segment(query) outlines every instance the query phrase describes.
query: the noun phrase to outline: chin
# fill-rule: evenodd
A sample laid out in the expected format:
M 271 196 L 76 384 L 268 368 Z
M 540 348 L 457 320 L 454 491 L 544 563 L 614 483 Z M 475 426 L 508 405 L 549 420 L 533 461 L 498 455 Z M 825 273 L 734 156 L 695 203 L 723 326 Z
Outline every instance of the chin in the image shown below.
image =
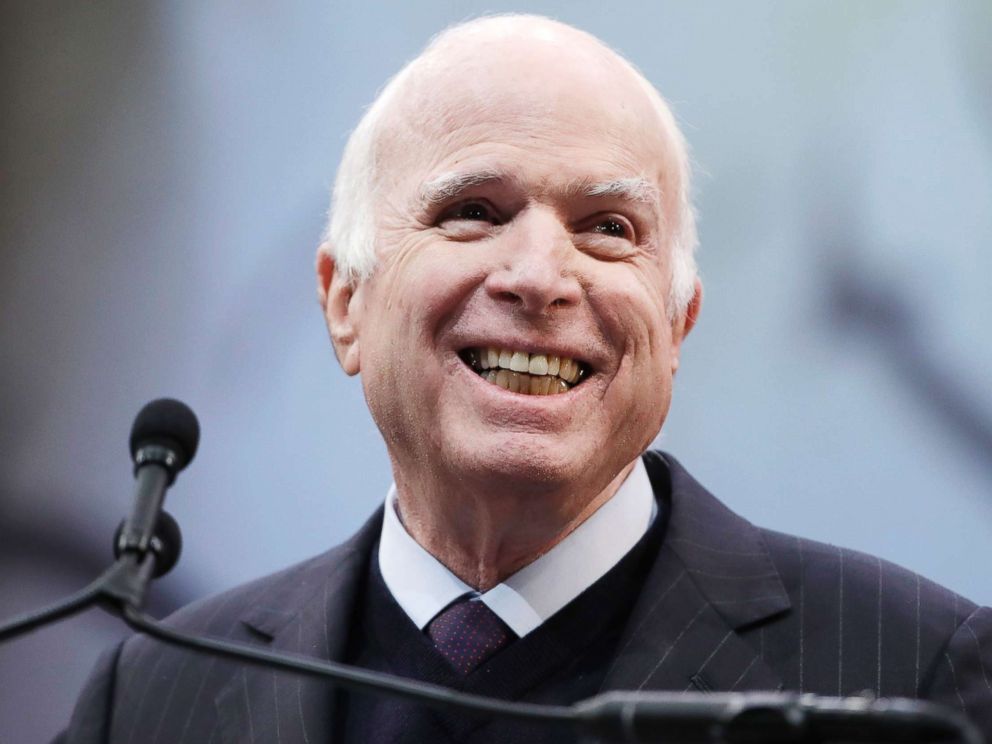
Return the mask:
M 597 465 L 606 466 L 606 462 L 596 463 L 596 449 L 544 435 L 512 433 L 484 441 L 471 441 L 471 448 L 461 447 L 454 459 L 459 462 L 466 477 L 493 484 L 496 488 L 533 489 L 541 491 L 556 490 L 567 487 L 577 491 L 583 484 L 589 484 L 591 471 L 595 472 Z

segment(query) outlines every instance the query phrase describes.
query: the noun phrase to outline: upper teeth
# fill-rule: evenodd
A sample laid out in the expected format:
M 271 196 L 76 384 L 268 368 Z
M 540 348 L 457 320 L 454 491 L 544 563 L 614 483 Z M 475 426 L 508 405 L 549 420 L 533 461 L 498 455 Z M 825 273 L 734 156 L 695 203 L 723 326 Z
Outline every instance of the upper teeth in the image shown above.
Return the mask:
M 571 384 L 578 381 L 582 373 L 581 365 L 572 358 L 546 354 L 528 354 L 527 352 L 489 347 L 471 350 L 474 361 L 480 370 L 495 369 L 503 369 L 540 376 L 557 376 Z

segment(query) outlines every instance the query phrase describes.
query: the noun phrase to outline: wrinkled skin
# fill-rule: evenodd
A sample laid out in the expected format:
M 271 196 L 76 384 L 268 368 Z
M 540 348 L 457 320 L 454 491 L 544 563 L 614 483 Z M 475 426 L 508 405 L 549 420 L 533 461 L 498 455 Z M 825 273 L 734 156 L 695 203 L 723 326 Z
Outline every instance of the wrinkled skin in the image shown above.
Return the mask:
M 432 53 L 436 62 L 416 71 L 390 110 L 391 127 L 381 142 L 382 181 L 378 198 L 378 263 L 374 276 L 352 287 L 323 252 L 318 259 L 320 294 L 338 357 L 347 374 L 360 373 L 368 404 L 386 442 L 396 479 L 403 522 L 414 537 L 462 579 L 484 591 L 553 546 L 613 494 L 638 456 L 657 435 L 668 412 L 681 343 L 699 309 L 700 285 L 688 312 L 673 319 L 665 311 L 671 273 L 665 224 L 674 221 L 671 148 L 653 104 L 635 77 L 608 54 L 573 32 L 557 30 L 540 38 L 498 36 L 453 43 Z M 583 360 L 591 374 L 570 392 L 554 396 L 521 396 L 484 381 L 464 363 L 458 352 L 479 345 L 561 354 Z M 591 183 L 644 178 L 659 194 L 649 199 L 584 194 Z M 423 199 L 425 186 L 454 173 L 485 175 L 436 201 Z

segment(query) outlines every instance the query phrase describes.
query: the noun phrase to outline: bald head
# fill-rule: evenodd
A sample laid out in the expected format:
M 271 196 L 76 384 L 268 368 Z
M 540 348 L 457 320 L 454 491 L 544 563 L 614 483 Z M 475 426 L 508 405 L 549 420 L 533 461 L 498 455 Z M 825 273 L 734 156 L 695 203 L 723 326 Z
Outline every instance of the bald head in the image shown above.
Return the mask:
M 593 36 L 565 24 L 537 16 L 516 15 L 483 18 L 447 29 L 389 82 L 350 137 L 336 180 L 324 249 L 330 251 L 339 269 L 357 282 L 371 275 L 376 265 L 376 237 L 384 215 L 376 207 L 375 194 L 384 187 L 397 187 L 397 173 L 412 177 L 411 159 L 415 158 L 429 166 L 432 152 L 442 152 L 445 141 L 454 136 L 467 143 L 484 143 L 491 126 L 512 126 L 525 130 L 534 147 L 568 148 L 570 127 L 578 129 L 595 119 L 603 142 L 620 141 L 634 133 L 654 140 L 661 172 L 643 174 L 661 185 L 658 217 L 664 224 L 672 272 L 668 306 L 672 316 L 681 313 L 693 296 L 695 228 L 688 196 L 689 167 L 684 141 L 664 100 L 632 65 Z M 638 163 L 627 163 L 627 169 L 637 173 Z M 552 131 L 544 125 L 549 119 L 557 122 Z M 411 193 L 417 189 L 413 183 L 404 185 Z

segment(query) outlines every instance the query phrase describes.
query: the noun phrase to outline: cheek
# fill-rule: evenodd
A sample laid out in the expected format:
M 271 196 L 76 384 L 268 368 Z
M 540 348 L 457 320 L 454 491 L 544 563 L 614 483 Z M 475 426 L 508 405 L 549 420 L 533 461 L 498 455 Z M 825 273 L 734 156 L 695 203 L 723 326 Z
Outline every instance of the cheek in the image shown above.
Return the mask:
M 370 303 L 375 303 L 374 311 L 369 316 L 374 318 L 372 332 L 387 337 L 384 341 L 394 346 L 400 346 L 413 341 L 420 342 L 420 328 L 438 313 L 443 303 L 437 292 L 431 277 L 432 273 L 431 267 L 417 250 L 390 253 L 387 264 L 380 268 L 375 278 L 376 284 L 375 292 L 370 296 Z
M 594 282 L 589 284 L 588 295 L 603 326 L 603 330 L 614 346 L 622 350 L 622 356 L 639 365 L 643 365 L 650 359 L 659 362 L 671 345 L 671 328 L 667 318 L 664 299 L 665 291 L 659 288 L 660 282 L 656 272 L 640 272 L 625 264 L 609 266 L 609 281 Z
M 477 254 L 465 246 L 453 246 L 420 240 L 384 253 L 381 266 L 374 277 L 367 298 L 366 324 L 363 330 L 363 361 L 377 366 L 372 374 L 392 385 L 409 385 L 410 380 L 429 373 L 443 362 L 442 338 L 453 322 L 462 315 L 467 302 L 484 277 L 478 266 Z
M 647 445 L 656 435 L 667 413 L 671 397 L 672 373 L 671 366 L 672 330 L 665 311 L 664 291 L 658 289 L 660 272 L 639 273 L 621 265 L 607 291 L 601 291 L 598 299 L 604 330 L 619 353 L 619 367 L 607 391 L 606 409 L 619 413 L 622 429 L 617 435 L 630 438 L 633 446 Z
M 485 282 L 486 271 L 481 260 L 481 252 L 477 246 L 442 245 L 427 247 L 411 267 L 417 277 L 416 284 L 410 284 L 402 294 L 401 310 L 417 321 L 416 331 L 421 343 L 432 345 L 455 323 L 463 319 L 473 305 L 472 301 Z

